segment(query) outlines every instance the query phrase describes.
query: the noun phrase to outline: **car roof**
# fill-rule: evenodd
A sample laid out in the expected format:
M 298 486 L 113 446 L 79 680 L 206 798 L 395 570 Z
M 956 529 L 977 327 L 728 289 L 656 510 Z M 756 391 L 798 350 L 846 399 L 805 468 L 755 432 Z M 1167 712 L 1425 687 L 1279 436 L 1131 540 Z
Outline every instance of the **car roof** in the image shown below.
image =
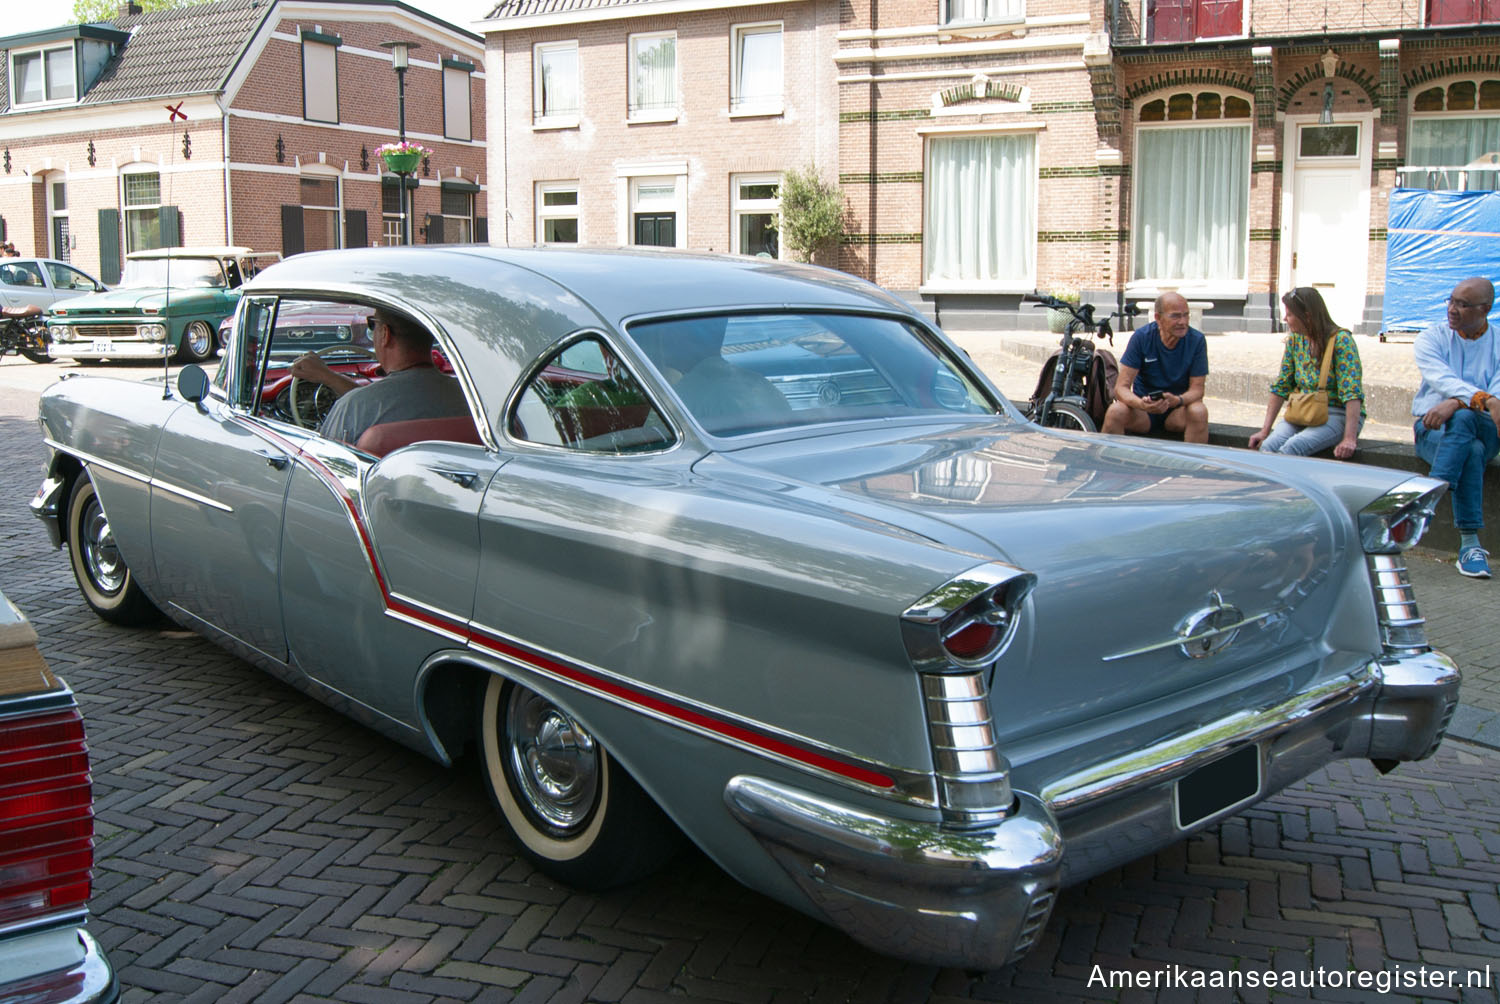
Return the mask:
M 148 249 L 132 252 L 126 256 L 127 260 L 171 258 L 209 258 L 260 256 L 274 255 L 274 252 L 254 252 L 250 248 L 241 246 L 176 246 L 168 248 Z
M 247 297 L 262 293 L 356 298 L 404 309 L 435 321 L 450 337 L 478 385 L 508 389 L 537 355 L 567 334 L 587 328 L 621 331 L 633 319 L 654 314 L 783 309 L 840 309 L 916 315 L 908 304 L 876 286 L 843 272 L 749 257 L 636 248 L 507 248 L 484 245 L 436 245 L 353 249 L 298 254 L 262 270 L 243 287 Z

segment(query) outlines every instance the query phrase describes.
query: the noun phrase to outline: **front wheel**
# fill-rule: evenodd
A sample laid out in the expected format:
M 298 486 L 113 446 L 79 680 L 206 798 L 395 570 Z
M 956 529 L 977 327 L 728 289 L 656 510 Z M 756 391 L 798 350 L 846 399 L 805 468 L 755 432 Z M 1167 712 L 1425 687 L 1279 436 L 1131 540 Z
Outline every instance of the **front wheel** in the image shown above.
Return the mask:
M 1069 402 L 1057 401 L 1052 404 L 1049 415 L 1045 423 L 1048 427 L 1092 433 L 1097 431 L 1097 427 L 1091 417 L 1081 408 Z
M 215 334 L 210 325 L 205 321 L 199 320 L 191 323 L 184 332 L 178 354 L 179 360 L 184 363 L 200 362 L 210 358 L 214 350 Z
M 609 888 L 649 874 L 671 857 L 680 842 L 680 833 L 639 786 L 576 719 L 544 697 L 516 683 L 492 675 L 486 687 L 479 720 L 482 780 L 528 859 L 546 874 L 575 887 L 596 890 Z
M 159 616 L 157 609 L 135 582 L 116 545 L 108 519 L 89 476 L 85 473 L 79 475 L 71 491 L 67 512 L 67 546 L 74 575 L 84 599 L 99 617 L 111 623 L 129 626 L 149 623 Z
M 44 349 L 39 349 L 32 347 L 23 347 L 19 349 L 21 355 L 27 359 L 35 363 L 48 363 L 52 361 L 48 352 Z

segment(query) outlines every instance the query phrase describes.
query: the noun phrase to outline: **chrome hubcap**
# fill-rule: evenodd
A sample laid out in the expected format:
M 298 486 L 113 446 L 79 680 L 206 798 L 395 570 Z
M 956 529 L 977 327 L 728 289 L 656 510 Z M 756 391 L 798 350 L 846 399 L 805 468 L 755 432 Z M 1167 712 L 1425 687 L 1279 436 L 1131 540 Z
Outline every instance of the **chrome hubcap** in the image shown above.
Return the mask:
M 192 352 L 200 356 L 206 355 L 209 350 L 212 334 L 208 326 L 202 322 L 196 322 L 188 328 L 187 335 L 189 346 Z
M 90 498 L 80 522 L 80 548 L 90 579 L 101 592 L 108 594 L 117 593 L 123 586 L 128 571 L 121 559 L 106 517 L 96 498 Z
M 511 773 L 528 808 L 554 829 L 571 832 L 586 825 L 596 804 L 600 774 L 599 751 L 591 735 L 572 718 L 540 696 L 522 688 L 513 687 L 507 710 L 508 759 Z

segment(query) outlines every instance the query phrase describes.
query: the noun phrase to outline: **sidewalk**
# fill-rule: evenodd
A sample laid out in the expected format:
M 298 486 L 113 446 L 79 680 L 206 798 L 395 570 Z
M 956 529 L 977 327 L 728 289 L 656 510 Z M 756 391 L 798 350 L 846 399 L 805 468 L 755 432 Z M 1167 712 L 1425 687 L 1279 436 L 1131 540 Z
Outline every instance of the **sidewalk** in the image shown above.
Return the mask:
M 1279 369 L 1285 335 L 1240 332 L 1207 335 L 1210 372 L 1206 385 L 1208 410 L 1214 423 L 1259 427 L 1264 417 L 1269 383 Z M 1409 341 L 1383 343 L 1373 336 L 1357 336 L 1365 383 L 1367 420 L 1361 438 L 1411 445 L 1410 402 L 1420 380 Z M 975 359 L 1001 390 L 1013 399 L 1025 400 L 1032 394 L 1041 365 L 1059 345 L 1060 335 L 1034 331 L 954 332 L 949 336 Z M 1122 355 L 1130 333 L 1116 333 L 1113 346 L 1103 345 L 1117 356 Z

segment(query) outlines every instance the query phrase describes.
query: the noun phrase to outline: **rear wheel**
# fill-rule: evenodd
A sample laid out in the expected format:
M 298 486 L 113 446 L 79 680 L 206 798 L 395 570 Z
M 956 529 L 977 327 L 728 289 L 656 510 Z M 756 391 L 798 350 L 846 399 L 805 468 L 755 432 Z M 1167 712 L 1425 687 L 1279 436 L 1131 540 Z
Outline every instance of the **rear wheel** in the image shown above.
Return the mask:
M 516 683 L 492 675 L 480 706 L 481 772 L 486 788 L 519 842 L 523 853 L 542 871 L 563 882 L 585 889 L 604 889 L 639 878 L 659 868 L 676 850 L 682 836 L 656 805 L 582 725 L 548 699 Z
M 1081 408 L 1071 403 L 1059 401 L 1052 404 L 1050 414 L 1045 424 L 1049 427 L 1093 433 L 1097 428 L 1091 417 Z
M 184 332 L 178 355 L 179 359 L 185 363 L 199 362 L 207 359 L 212 355 L 215 342 L 215 333 L 206 321 L 199 320 L 191 323 Z
M 29 347 L 24 347 L 19 350 L 22 355 L 29 360 L 36 363 L 47 363 L 51 362 L 50 357 L 46 350 Z
M 147 623 L 159 617 L 157 609 L 136 584 L 117 547 L 107 517 L 88 474 L 80 474 L 72 489 L 67 512 L 67 542 L 72 569 L 84 599 L 99 617 L 109 622 L 127 626 Z

